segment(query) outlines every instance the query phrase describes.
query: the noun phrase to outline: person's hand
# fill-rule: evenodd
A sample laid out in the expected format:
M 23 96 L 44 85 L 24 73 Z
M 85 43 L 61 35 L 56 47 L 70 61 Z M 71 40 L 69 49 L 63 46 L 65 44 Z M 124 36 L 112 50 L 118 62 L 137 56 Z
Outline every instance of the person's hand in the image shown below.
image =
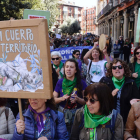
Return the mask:
M 133 72 L 132 77 L 137 78 L 138 76 L 138 72 L 135 73 L 134 74 Z
M 140 101 L 140 99 L 133 99 L 131 100 L 130 101 L 131 106 L 132 105 L 137 102 Z
M 78 99 L 78 97 L 75 93 L 70 99 L 71 103 L 76 103 Z
M 22 134 L 20 133 L 25 130 L 25 125 L 24 121 L 19 119 L 16 123 L 16 126 L 18 134 Z
M 94 44 L 93 48 L 95 49 L 99 44 L 98 42 L 94 42 Z
M 56 72 L 58 75 L 59 77 L 60 68 L 58 67 L 56 71 Z
M 120 89 L 114 89 L 112 92 L 112 96 L 115 96 L 119 90 Z
M 49 140 L 47 138 L 43 136 L 43 137 L 38 138 L 37 140 Z
M 139 139 L 131 138 L 126 139 L 129 140 L 137 140 Z
M 70 97 L 66 94 L 67 95 L 63 95 L 62 100 L 63 101 L 64 101 Z
M 107 55 L 107 48 L 106 46 L 103 50 L 103 54 L 106 55 Z

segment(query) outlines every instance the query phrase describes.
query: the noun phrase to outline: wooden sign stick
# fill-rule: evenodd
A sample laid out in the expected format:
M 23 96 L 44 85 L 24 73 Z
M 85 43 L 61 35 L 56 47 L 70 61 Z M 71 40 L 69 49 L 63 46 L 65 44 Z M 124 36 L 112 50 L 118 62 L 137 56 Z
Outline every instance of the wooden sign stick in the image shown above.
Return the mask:
M 20 120 L 23 120 L 24 121 L 22 113 L 22 107 L 21 100 L 22 99 L 18 98 L 18 104 L 19 108 Z M 24 131 L 22 131 L 21 134 L 24 134 Z

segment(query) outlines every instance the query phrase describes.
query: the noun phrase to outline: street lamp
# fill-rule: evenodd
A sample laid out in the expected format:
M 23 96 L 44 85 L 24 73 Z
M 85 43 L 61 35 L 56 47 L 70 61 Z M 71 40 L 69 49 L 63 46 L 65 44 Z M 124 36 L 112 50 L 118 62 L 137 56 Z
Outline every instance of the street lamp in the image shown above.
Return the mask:
M 110 8 L 111 8 L 113 4 L 112 0 L 109 0 L 109 4 Z
M 123 16 L 120 20 L 120 23 L 123 24 L 124 23 L 124 19 Z
M 134 16 L 132 14 L 130 17 L 130 22 L 133 22 L 134 20 Z

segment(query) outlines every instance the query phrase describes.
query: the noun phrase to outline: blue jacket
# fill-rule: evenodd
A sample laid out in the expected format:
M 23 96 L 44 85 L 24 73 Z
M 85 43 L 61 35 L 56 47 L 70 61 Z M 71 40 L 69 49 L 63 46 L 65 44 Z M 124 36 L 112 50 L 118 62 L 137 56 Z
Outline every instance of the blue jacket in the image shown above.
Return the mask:
M 69 138 L 68 139 L 68 134 L 64 119 L 64 117 L 63 113 L 62 113 L 58 111 L 56 111 L 50 110 L 50 113 L 52 117 L 51 118 L 51 136 L 53 138 L 48 140 L 68 140 Z M 25 125 L 25 129 L 24 134 L 18 134 L 16 129 L 15 127 L 15 132 L 14 132 L 12 140 L 34 140 L 34 132 L 35 130 L 34 125 L 35 121 L 32 114 L 31 113 L 29 109 L 28 108 L 24 114 L 23 114 Z M 16 120 L 19 120 L 19 115 L 18 113 Z

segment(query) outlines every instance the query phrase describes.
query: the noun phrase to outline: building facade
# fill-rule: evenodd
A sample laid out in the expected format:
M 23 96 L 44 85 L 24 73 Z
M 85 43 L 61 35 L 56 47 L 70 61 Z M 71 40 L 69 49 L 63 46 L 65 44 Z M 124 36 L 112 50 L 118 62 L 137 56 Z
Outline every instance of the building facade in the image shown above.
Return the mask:
M 114 44 L 115 40 L 118 40 L 120 35 L 124 37 L 124 41 L 127 38 L 131 39 L 129 40 L 134 40 L 135 43 L 136 33 L 137 24 L 138 16 L 138 9 L 140 6 L 140 1 L 138 0 L 98 0 L 97 10 L 98 14 L 97 12 L 98 31 L 99 35 L 104 34 L 105 34 L 111 37 L 113 41 Z
M 71 2 L 71 0 L 67 1 L 61 1 L 63 0 L 59 1 L 59 5 L 60 15 L 57 20 L 59 24 L 59 25 L 63 24 L 64 20 L 65 20 L 69 17 L 71 17 L 78 20 L 81 25 L 81 11 L 83 7 L 76 6 L 74 1 Z
M 86 33 L 90 33 L 95 34 L 96 30 L 95 22 L 96 18 L 96 7 L 91 7 L 93 8 L 89 8 L 83 9 L 85 8 L 82 9 L 81 14 L 82 15 L 81 18 L 82 18 L 81 25 L 82 32 L 83 34 Z

